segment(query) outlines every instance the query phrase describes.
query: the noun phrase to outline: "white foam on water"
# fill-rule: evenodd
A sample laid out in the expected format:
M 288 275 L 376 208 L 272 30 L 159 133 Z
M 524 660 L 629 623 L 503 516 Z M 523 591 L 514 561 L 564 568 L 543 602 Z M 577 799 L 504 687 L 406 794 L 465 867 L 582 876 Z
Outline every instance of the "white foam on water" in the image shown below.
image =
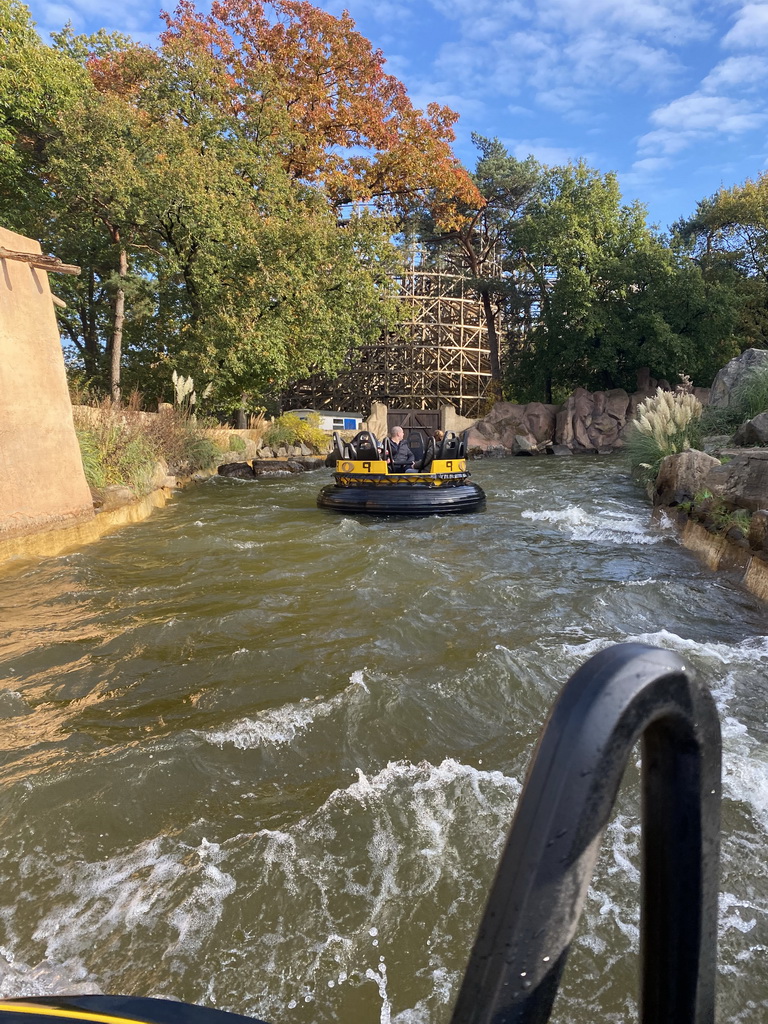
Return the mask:
M 621 642 L 646 644 L 670 650 L 682 655 L 694 655 L 698 660 L 709 659 L 715 660 L 726 666 L 732 666 L 735 662 L 746 663 L 768 664 L 768 636 L 748 638 L 737 644 L 726 644 L 687 639 L 667 630 L 662 629 L 654 632 L 623 637 Z M 577 655 L 584 659 L 604 649 L 612 646 L 617 642 L 616 638 L 598 637 L 584 644 L 563 644 L 562 649 L 566 654 Z
M 263 1019 L 278 1019 L 281 1007 L 311 997 L 322 1007 L 328 1006 L 329 991 L 345 984 L 377 986 L 379 1021 L 391 1024 L 393 1016 L 386 966 L 391 952 L 402 948 L 402 942 L 413 942 L 416 992 L 412 1002 L 424 1004 L 432 1015 L 455 994 L 446 979 L 446 964 L 464 906 L 483 903 L 486 877 L 503 842 L 520 784 L 498 771 L 484 771 L 449 758 L 438 764 L 393 761 L 374 774 L 359 768 L 348 786 L 336 789 L 310 814 L 281 831 L 263 830 L 227 843 L 233 862 L 243 855 L 259 865 L 260 888 L 271 895 L 259 899 L 261 932 L 250 960 L 276 981 L 257 1009 Z
M 670 536 L 670 528 L 656 523 L 650 524 L 646 515 L 633 515 L 626 512 L 616 512 L 603 509 L 596 512 L 588 511 L 581 506 L 571 505 L 561 510 L 524 510 L 520 517 L 536 522 L 547 522 L 556 525 L 559 531 L 576 541 L 602 542 L 608 544 L 653 545 L 665 540 Z
M 753 931 L 757 924 L 757 919 L 754 915 L 754 908 L 746 901 L 737 897 L 733 893 L 721 892 L 719 896 L 719 918 L 718 927 L 719 937 L 721 941 L 727 932 L 733 930 L 743 934 L 747 934 Z
M 414 793 L 437 793 L 456 780 L 461 779 L 468 781 L 480 806 L 487 807 L 487 800 L 479 787 L 481 781 L 490 782 L 496 787 L 506 789 L 517 795 L 521 787 L 517 780 L 498 771 L 484 771 L 447 757 L 437 767 L 425 761 L 415 765 L 405 761 L 392 762 L 369 779 L 360 768 L 356 769 L 358 780 L 345 789 L 333 791 L 325 806 L 332 802 L 351 798 L 363 804 L 389 790 L 394 784 L 405 782 L 413 786 Z
M 86 956 L 93 943 L 118 936 L 127 937 L 136 928 L 158 930 L 163 936 L 166 953 L 194 957 L 221 916 L 224 902 L 235 890 L 235 879 L 219 866 L 222 856 L 220 847 L 203 839 L 197 849 L 165 835 L 140 844 L 126 854 L 98 862 L 79 862 L 62 869 L 57 887 L 47 903 L 56 909 L 41 916 L 33 936 L 35 940 L 45 945 L 47 960 L 66 964 L 74 957 Z
M 749 806 L 757 824 L 768 834 L 768 747 L 751 735 L 747 726 L 739 720 L 732 706 L 738 699 L 737 683 L 739 676 L 753 677 L 757 667 L 764 669 L 768 664 L 768 636 L 750 637 L 737 644 L 698 641 L 684 638 L 666 630 L 626 637 L 625 642 L 640 643 L 673 651 L 695 664 L 700 675 L 706 679 L 718 709 L 723 741 L 723 764 L 722 775 L 724 796 Z M 601 637 L 583 644 L 563 644 L 562 649 L 567 655 L 576 656 L 582 661 L 616 642 Z
M 380 1014 L 380 1024 L 391 1024 L 391 1005 L 387 991 L 387 969 L 383 958 L 380 962 L 376 971 L 370 968 L 366 970 L 365 975 L 366 979 L 374 982 L 377 986 L 382 1003 Z
M 255 716 L 244 719 L 227 728 L 208 732 L 194 731 L 212 745 L 220 746 L 232 745 L 240 749 L 251 749 L 266 745 L 277 746 L 288 744 L 310 729 L 319 721 L 349 709 L 351 699 L 359 696 L 361 690 L 370 696 L 370 690 L 365 682 L 364 670 L 356 670 L 349 677 L 350 683 L 343 691 L 326 700 L 314 700 L 307 698 L 264 711 Z
M 65 992 L 74 995 L 102 994 L 101 988 L 89 977 L 88 972 L 82 961 L 77 958 L 70 958 L 64 963 L 59 963 L 47 958 L 34 966 L 28 964 L 17 959 L 11 950 L 0 947 L 0 998 L 16 998 L 38 996 Z

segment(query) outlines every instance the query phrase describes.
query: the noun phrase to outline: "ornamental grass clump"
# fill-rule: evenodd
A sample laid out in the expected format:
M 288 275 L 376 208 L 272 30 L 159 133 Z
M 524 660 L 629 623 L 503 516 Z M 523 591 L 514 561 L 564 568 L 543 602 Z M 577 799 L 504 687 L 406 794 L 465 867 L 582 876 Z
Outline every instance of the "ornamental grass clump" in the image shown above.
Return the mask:
M 671 392 L 658 388 L 655 394 L 640 404 L 626 434 L 626 448 L 633 471 L 645 482 L 652 482 L 658 474 L 661 462 L 668 455 L 679 453 L 697 446 L 700 440 L 700 420 L 703 406 L 692 394 L 682 390 Z

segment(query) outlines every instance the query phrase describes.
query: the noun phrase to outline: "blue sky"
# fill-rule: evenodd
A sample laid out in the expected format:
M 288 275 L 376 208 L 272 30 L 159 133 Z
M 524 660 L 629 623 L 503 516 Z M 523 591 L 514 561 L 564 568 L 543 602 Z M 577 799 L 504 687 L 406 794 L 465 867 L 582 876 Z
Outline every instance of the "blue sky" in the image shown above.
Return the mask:
M 697 200 L 768 169 L 768 0 L 340 0 L 325 0 L 317 5 L 335 14 L 347 8 L 359 28 L 387 56 L 387 69 L 403 81 L 417 107 L 436 99 L 460 113 L 455 153 L 471 169 L 477 156 L 470 133 L 498 137 L 517 158 L 532 154 L 546 164 L 582 159 L 602 171 L 617 171 L 625 200 L 640 199 L 648 208 L 650 221 L 662 228 L 694 212 Z M 33 0 L 28 5 L 43 37 L 70 19 L 76 31 L 118 30 L 151 44 L 160 28 L 159 5 L 149 0 L 106 6 L 102 0 Z

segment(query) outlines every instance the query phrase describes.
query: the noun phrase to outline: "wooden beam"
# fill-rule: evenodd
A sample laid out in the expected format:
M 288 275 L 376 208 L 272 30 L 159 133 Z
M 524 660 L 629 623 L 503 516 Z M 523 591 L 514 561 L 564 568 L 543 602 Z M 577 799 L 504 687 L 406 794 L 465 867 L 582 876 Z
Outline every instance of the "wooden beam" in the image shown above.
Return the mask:
M 62 299 L 55 295 L 51 293 L 51 298 L 55 306 L 63 309 L 67 309 L 67 304 Z
M 0 245 L 0 259 L 8 259 L 25 263 L 33 267 L 47 271 L 74 275 L 78 275 L 82 272 L 79 266 L 63 264 L 58 258 L 34 253 L 25 253 L 8 250 Z

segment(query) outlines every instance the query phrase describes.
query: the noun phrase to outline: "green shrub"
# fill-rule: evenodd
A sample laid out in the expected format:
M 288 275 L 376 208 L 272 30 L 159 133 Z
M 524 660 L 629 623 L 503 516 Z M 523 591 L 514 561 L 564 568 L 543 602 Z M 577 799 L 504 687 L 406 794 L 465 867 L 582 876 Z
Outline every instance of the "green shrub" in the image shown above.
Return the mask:
M 90 428 L 84 427 L 76 429 L 76 435 L 79 443 L 84 471 L 87 483 L 92 487 L 97 488 L 105 487 L 107 483 L 106 472 L 96 431 Z
M 100 488 L 110 485 L 126 485 L 143 494 L 148 490 L 158 455 L 155 447 L 142 429 L 138 418 L 128 411 L 113 408 L 110 403 L 106 402 L 100 406 L 79 412 L 76 416 L 76 432 L 80 446 L 86 480 L 93 488 Z
M 274 448 L 283 445 L 296 445 L 302 443 L 315 452 L 320 452 L 325 450 L 328 440 L 328 434 L 320 428 L 320 416 L 313 413 L 305 421 L 290 413 L 286 413 L 275 420 L 268 428 L 264 437 L 265 443 Z
M 245 441 L 238 435 L 234 434 L 229 437 L 229 451 L 236 452 L 244 452 L 247 447 Z
M 212 439 L 203 435 L 191 433 L 186 444 L 184 460 L 181 466 L 181 470 L 186 469 L 191 472 L 207 469 L 214 465 L 219 460 L 220 450 Z
M 703 411 L 700 422 L 700 428 L 703 435 L 731 435 L 736 430 L 743 420 L 741 411 L 734 407 L 725 409 L 707 408 Z
M 678 453 L 697 446 L 700 441 L 700 420 L 702 409 L 700 402 L 691 394 L 683 392 L 667 392 L 657 389 L 656 394 L 646 400 L 639 406 L 627 432 L 625 446 L 633 471 L 645 482 L 650 482 L 656 478 L 662 460 L 668 455 Z

